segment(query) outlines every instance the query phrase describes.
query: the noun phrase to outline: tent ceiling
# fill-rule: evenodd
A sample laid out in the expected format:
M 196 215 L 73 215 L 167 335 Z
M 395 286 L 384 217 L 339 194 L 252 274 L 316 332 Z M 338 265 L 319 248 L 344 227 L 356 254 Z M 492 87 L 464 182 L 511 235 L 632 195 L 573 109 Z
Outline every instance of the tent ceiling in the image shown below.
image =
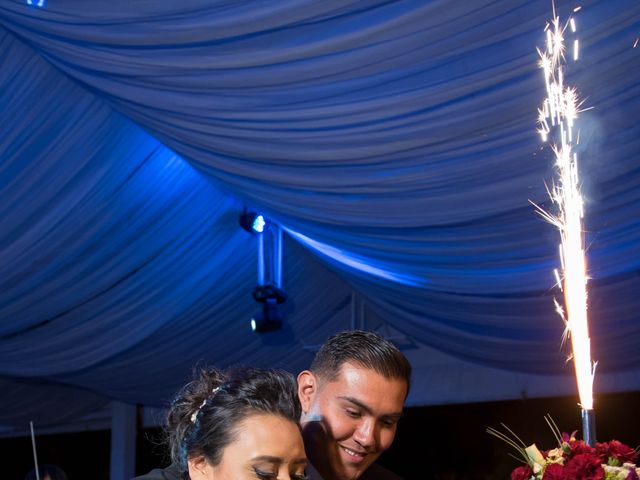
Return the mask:
M 112 399 L 158 406 L 181 384 L 196 360 L 222 366 L 243 363 L 300 370 L 308 366 L 315 347 L 333 332 L 356 326 L 377 329 L 401 342 L 417 369 L 411 405 L 511 398 L 525 390 L 541 395 L 572 392 L 571 370 L 559 345 L 563 327 L 553 310 L 553 269 L 557 264 L 557 232 L 537 216 L 529 200 L 548 206 L 544 182 L 553 179 L 552 153 L 541 146 L 534 127 L 544 88 L 535 53 L 552 10 L 548 1 L 350 1 L 214 2 L 207 0 L 154 2 L 50 0 L 41 8 L 10 0 L 0 6 L 0 376 L 10 390 L 35 399 L 20 405 L 8 398 L 1 421 L 9 424 L 28 418 L 46 391 L 75 414 Z M 566 71 L 592 109 L 581 115 L 581 178 L 586 199 L 593 351 L 602 373 L 596 389 L 638 390 L 639 336 L 635 314 L 639 306 L 640 219 L 640 57 L 633 45 L 640 32 L 640 4 L 634 0 L 589 0 L 577 14 L 583 58 Z M 285 305 L 286 325 L 281 332 L 258 337 L 248 329 L 248 319 L 258 306 L 250 298 L 256 282 L 256 240 L 237 226 L 244 204 L 261 211 L 285 229 L 284 284 L 290 298 Z M 573 2 L 555 2 L 562 19 L 572 11 Z

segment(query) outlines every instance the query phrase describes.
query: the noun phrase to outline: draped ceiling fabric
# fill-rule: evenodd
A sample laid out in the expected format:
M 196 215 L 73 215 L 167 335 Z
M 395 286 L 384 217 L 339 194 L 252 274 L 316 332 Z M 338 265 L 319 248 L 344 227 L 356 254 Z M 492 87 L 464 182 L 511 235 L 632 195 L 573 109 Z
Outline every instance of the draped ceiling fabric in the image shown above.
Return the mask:
M 416 368 L 410 406 L 575 393 L 572 370 L 560 341 L 564 326 L 553 310 L 553 268 L 557 267 L 558 233 L 536 214 L 529 200 L 550 208 L 544 185 L 554 178 L 552 153 L 539 142 L 534 123 L 545 91 L 534 47 L 542 45 L 552 3 L 546 0 L 316 1 L 46 0 L 41 9 L 22 0 L 0 1 L 0 387 L 0 424 L 17 425 L 36 416 L 42 424 L 55 424 L 114 400 L 160 406 L 186 378 L 194 362 L 285 367 L 294 373 L 308 366 L 314 351 L 331 333 L 356 326 L 375 329 L 399 342 Z M 640 389 L 640 327 L 635 316 L 640 307 L 640 49 L 633 46 L 640 33 L 640 3 L 636 0 L 586 0 L 576 15 L 583 58 L 567 66 L 567 81 L 577 86 L 589 109 L 580 116 L 580 175 L 585 198 L 592 347 L 598 366 L 596 393 Z M 256 282 L 256 239 L 238 228 L 238 216 L 246 204 L 285 228 L 284 285 L 289 295 L 284 330 L 260 336 L 250 332 L 247 320 L 258 307 L 250 297 Z M 576 2 L 556 1 L 556 9 L 562 20 L 572 12 Z

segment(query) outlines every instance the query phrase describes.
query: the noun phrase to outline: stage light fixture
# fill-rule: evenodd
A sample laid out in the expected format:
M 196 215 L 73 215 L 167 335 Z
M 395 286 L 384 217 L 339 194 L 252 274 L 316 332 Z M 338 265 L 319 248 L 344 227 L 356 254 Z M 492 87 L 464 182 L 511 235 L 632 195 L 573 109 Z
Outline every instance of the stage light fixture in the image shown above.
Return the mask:
M 261 215 L 257 215 L 252 225 L 253 230 L 258 233 L 262 233 L 264 230 L 266 226 L 266 222 L 263 216 Z
M 282 320 L 278 311 L 278 307 L 276 299 L 270 298 L 265 301 L 262 307 L 262 311 L 253 316 L 251 320 L 251 327 L 254 332 L 262 333 L 281 329 L 282 325 Z
M 267 223 L 265 217 L 261 214 L 254 212 L 249 212 L 245 210 L 240 216 L 239 222 L 242 228 L 249 233 L 254 234 L 262 234 L 267 227 Z
M 287 296 L 286 292 L 272 285 L 258 285 L 252 293 L 254 300 L 262 304 L 262 309 L 251 318 L 251 325 L 252 331 L 260 333 L 273 331 L 281 329 L 282 325 L 282 319 L 278 310 L 278 305 L 282 303 L 286 300 Z

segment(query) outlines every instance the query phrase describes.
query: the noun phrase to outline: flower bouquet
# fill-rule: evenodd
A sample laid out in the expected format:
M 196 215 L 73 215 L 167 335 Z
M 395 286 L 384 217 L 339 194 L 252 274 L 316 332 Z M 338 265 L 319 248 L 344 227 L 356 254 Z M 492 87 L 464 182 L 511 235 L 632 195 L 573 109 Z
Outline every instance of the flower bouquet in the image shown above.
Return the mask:
M 591 447 L 583 441 L 576 439 L 576 431 L 569 435 L 561 432 L 551 418 L 545 417 L 559 445 L 552 450 L 540 451 L 535 444 L 528 446 L 523 442 L 506 426 L 502 425 L 507 433 L 488 427 L 487 432 L 506 442 L 518 452 L 519 456 L 511 455 L 525 463 L 512 471 L 510 480 L 640 480 L 640 470 L 635 463 L 638 457 L 638 452 L 630 447 L 616 440 L 603 443 L 596 443 L 595 447 Z

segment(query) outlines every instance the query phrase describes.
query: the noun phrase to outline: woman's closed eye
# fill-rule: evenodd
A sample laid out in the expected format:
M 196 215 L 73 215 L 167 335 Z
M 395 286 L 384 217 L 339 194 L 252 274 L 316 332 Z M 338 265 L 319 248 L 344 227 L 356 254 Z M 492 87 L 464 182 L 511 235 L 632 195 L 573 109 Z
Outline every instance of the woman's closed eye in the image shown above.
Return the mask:
M 253 467 L 256 477 L 260 479 L 261 480 L 277 480 L 277 477 L 278 473 L 273 471 L 269 471 Z
M 271 472 L 263 470 L 257 468 L 253 468 L 257 478 L 261 480 L 278 480 L 278 472 Z M 303 473 L 299 474 L 293 474 L 290 476 L 291 480 L 308 480 L 309 477 Z

